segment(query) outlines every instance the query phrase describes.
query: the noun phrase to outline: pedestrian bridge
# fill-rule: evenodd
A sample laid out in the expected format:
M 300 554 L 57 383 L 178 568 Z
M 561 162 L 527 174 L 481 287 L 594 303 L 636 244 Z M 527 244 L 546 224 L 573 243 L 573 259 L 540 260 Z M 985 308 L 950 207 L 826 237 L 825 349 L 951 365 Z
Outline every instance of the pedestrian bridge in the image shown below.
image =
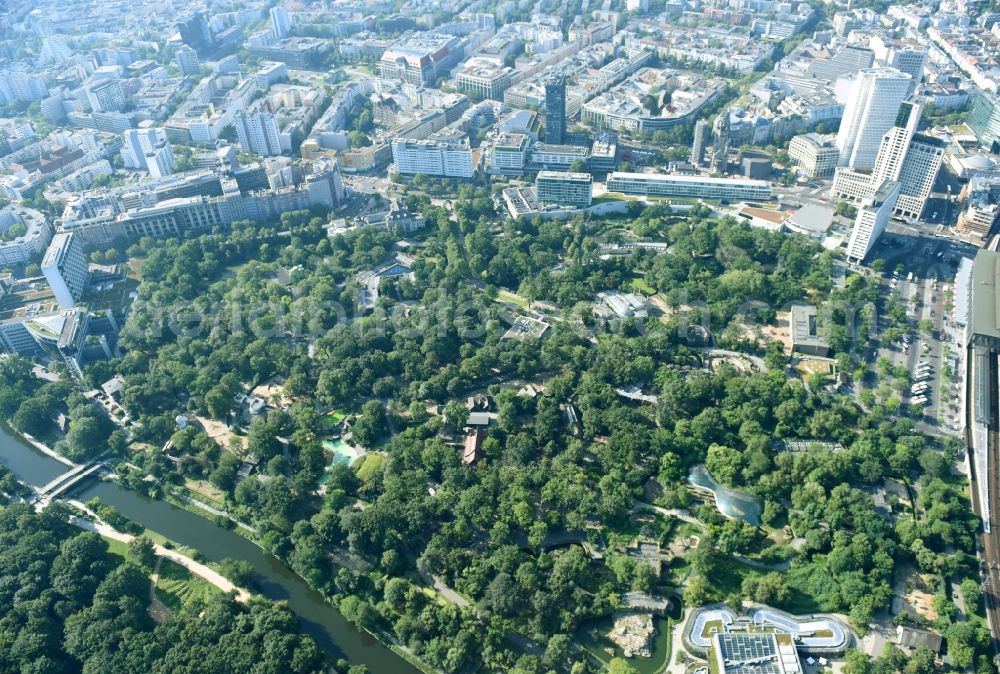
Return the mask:
M 36 500 L 51 500 L 65 495 L 83 481 L 95 475 L 105 467 L 101 461 L 95 461 L 89 463 L 78 465 L 58 476 L 45 485 L 36 490 Z

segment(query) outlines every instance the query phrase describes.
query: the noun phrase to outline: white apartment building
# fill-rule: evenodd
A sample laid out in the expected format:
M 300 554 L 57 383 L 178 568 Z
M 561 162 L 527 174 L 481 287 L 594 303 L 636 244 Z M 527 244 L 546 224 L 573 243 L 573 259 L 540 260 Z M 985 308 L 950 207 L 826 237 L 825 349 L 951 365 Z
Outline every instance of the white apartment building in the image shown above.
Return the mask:
M 474 177 L 475 171 L 474 150 L 471 148 L 467 136 L 459 139 L 450 139 L 446 140 L 432 139 L 415 140 L 411 139 L 395 139 L 392 143 L 393 160 L 396 171 L 402 174 L 413 175 L 419 173 L 431 176 L 470 178 Z
M 892 181 L 884 181 L 872 196 L 868 198 L 860 205 L 847 247 L 847 256 L 849 260 L 860 263 L 868 254 L 879 237 L 884 231 L 893 212 L 899 194 L 900 184 Z
M 127 168 L 147 170 L 152 176 L 158 178 L 173 173 L 174 157 L 164 129 L 151 127 L 136 129 L 129 129 L 122 134 L 123 143 L 121 153 L 124 164 Z
M 882 137 L 894 125 L 901 103 L 908 92 L 911 81 L 910 76 L 894 68 L 874 68 L 863 70 L 858 73 L 848 98 L 836 141 L 840 166 L 862 171 L 871 170 L 874 166 Z
M 43 258 L 41 269 L 52 290 L 57 301 L 62 309 L 70 309 L 81 296 L 86 285 L 88 276 L 88 268 L 80 240 L 71 232 L 60 232 L 54 236 Z
M 14 101 L 25 101 L 29 102 L 42 99 L 48 96 L 48 91 L 41 76 L 22 72 L 0 72 L 0 105 Z
M 122 134 L 123 145 L 120 151 L 125 168 L 146 169 L 144 157 L 146 153 L 152 149 L 158 143 L 167 140 L 163 129 L 149 127 L 138 129 L 130 129 Z
M 116 80 L 106 80 L 87 88 L 87 97 L 94 112 L 119 112 L 125 109 L 128 101 L 120 82 Z
M 270 18 L 272 26 L 272 31 L 275 37 L 280 40 L 286 37 L 290 30 L 292 23 L 289 12 L 284 7 L 278 6 L 270 9 Z
M 268 110 L 260 106 L 255 106 L 253 110 L 236 112 L 233 123 L 236 130 L 240 146 L 244 151 L 262 156 L 272 156 L 281 154 L 281 146 L 277 121 L 274 115 Z
M 92 186 L 96 178 L 103 176 L 109 176 L 113 175 L 113 170 L 111 164 L 105 158 L 81 168 L 74 171 L 55 182 L 57 187 L 67 192 L 76 192 L 88 189 Z
M 160 178 L 173 173 L 174 161 L 174 156 L 170 144 L 164 141 L 145 153 L 144 158 L 147 169 L 153 178 Z

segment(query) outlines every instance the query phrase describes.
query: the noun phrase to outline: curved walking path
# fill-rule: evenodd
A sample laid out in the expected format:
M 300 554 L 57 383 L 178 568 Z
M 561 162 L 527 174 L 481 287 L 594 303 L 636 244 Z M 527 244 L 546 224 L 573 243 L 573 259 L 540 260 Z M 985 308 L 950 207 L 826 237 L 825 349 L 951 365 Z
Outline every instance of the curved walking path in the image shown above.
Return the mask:
M 636 501 L 632 508 L 631 512 L 650 511 L 669 517 L 673 517 L 698 527 L 703 531 L 708 531 L 702 522 L 685 510 L 679 509 L 669 509 L 665 508 L 641 501 Z
M 733 558 L 742 563 L 762 570 L 777 571 L 781 572 L 788 571 L 791 567 L 791 560 L 785 560 L 770 563 L 752 559 L 736 553 L 731 553 Z
M 160 570 L 163 557 L 157 556 L 154 568 L 150 578 L 149 596 L 150 602 L 147 609 L 152 618 L 158 623 L 162 622 L 171 611 L 159 600 L 156 594 L 156 589 L 159 579 Z
M 768 368 L 763 358 L 753 355 L 741 352 L 713 347 L 701 347 L 699 350 L 707 356 L 722 357 L 726 357 L 738 359 L 745 359 L 757 367 L 760 372 L 767 372 Z
M 246 603 L 251 597 L 251 592 L 237 586 L 219 573 L 209 567 L 178 552 L 167 548 L 159 544 L 153 543 L 155 553 L 176 563 L 220 589 L 225 593 L 236 592 L 236 600 Z M 79 517 L 71 517 L 70 522 L 78 527 L 127 544 L 134 540 L 135 536 L 120 532 L 103 523 L 95 523 Z

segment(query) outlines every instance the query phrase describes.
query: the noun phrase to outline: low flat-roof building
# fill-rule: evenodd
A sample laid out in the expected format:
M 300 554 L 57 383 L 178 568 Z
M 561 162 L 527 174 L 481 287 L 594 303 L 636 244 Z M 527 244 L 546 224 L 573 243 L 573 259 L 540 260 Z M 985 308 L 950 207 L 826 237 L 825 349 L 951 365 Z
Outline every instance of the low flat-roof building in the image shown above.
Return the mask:
M 512 218 L 525 217 L 530 216 L 538 210 L 538 205 L 534 188 L 528 187 L 514 187 L 503 190 L 503 200 L 508 212 Z
M 897 644 L 912 651 L 920 649 L 926 649 L 938 655 L 941 651 L 943 640 L 941 635 L 931 631 L 899 625 L 896 631 L 896 638 Z
M 614 172 L 608 176 L 607 191 L 633 195 L 638 195 L 730 200 L 746 200 L 757 201 L 770 199 L 772 195 L 771 185 L 768 181 L 737 179 L 713 178 L 701 176 Z
M 783 223 L 789 230 L 795 232 L 818 239 L 823 239 L 832 225 L 834 213 L 833 209 L 813 204 L 804 204 L 799 208 Z
M 589 162 L 589 148 L 573 145 L 561 145 L 542 143 L 536 143 L 530 150 L 530 168 L 537 169 L 546 169 L 567 170 L 577 161 Z
M 713 647 L 711 655 L 716 665 L 715 671 L 721 674 L 800 674 L 803 670 L 794 642 L 790 634 L 755 632 L 743 633 L 718 633 L 713 636 Z
M 821 334 L 816 307 L 809 305 L 793 305 L 790 311 L 790 332 L 792 343 L 792 351 L 800 354 L 825 357 L 830 353 L 830 345 Z

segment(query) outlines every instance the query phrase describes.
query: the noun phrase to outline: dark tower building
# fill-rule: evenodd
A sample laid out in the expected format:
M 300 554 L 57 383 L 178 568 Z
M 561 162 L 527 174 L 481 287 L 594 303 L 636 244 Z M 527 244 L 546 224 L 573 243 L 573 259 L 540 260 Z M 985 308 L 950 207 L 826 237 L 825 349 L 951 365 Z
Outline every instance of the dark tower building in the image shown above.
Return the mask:
M 711 132 L 705 119 L 701 119 L 695 124 L 691 158 L 691 163 L 697 166 L 701 166 L 704 161 L 706 148 L 708 137 Z
M 213 37 L 206 18 L 202 12 L 194 12 L 179 19 L 178 28 L 182 42 L 195 50 L 200 55 L 209 50 L 213 44 Z
M 557 76 L 546 82 L 545 89 L 545 142 L 551 144 L 561 144 L 565 143 L 566 127 L 566 88 L 565 81 L 562 76 Z

